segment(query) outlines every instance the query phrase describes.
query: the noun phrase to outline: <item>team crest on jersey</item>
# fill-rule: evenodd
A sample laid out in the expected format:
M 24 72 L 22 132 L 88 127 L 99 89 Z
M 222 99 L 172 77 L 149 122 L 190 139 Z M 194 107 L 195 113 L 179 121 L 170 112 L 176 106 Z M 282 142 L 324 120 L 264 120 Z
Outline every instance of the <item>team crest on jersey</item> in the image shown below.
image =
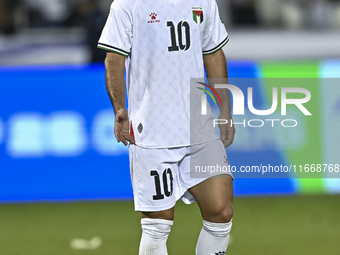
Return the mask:
M 193 15 L 193 19 L 196 23 L 200 25 L 202 22 L 203 24 L 204 19 L 203 8 L 199 7 L 192 7 Z
M 147 22 L 149 23 L 159 23 L 160 21 L 161 20 L 157 19 L 157 13 L 154 12 L 150 14 L 150 18 L 152 19 Z
M 137 128 L 138 132 L 141 133 L 142 133 L 143 129 L 143 127 L 142 123 L 140 123 Z

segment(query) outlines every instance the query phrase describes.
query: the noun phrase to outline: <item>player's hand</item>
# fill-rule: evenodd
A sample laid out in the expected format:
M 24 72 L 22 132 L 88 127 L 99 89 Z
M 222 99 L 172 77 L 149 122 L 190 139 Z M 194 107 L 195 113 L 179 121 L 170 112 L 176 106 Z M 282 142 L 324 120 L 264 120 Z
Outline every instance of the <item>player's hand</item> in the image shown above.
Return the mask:
M 116 112 L 115 121 L 114 132 L 118 143 L 121 142 L 126 146 L 128 145 L 128 142 L 130 142 L 130 144 L 134 144 L 135 143 L 135 139 L 129 134 L 129 124 L 128 113 L 126 109 L 121 109 Z
M 226 124 L 219 124 L 220 131 L 221 135 L 221 139 L 224 146 L 226 148 L 232 144 L 234 140 L 234 136 L 236 131 L 234 125 L 231 126 L 231 122 L 232 118 L 231 119 L 231 114 L 225 113 L 221 113 L 219 117 L 219 119 L 223 119 L 228 120 L 228 123 Z

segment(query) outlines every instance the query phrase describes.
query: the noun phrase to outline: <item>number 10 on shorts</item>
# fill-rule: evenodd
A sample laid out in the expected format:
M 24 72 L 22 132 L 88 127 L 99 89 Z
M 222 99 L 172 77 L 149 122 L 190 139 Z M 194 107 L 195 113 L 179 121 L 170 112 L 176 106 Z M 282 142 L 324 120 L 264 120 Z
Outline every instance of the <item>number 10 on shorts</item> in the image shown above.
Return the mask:
M 150 172 L 150 176 L 152 176 L 154 177 L 155 185 L 156 195 L 153 196 L 153 200 L 159 200 L 164 199 L 164 195 L 167 197 L 168 197 L 172 196 L 173 192 L 173 177 L 172 172 L 170 168 L 168 168 L 164 170 L 162 175 L 162 179 L 164 194 L 163 193 L 162 195 L 161 187 L 161 183 L 160 176 L 158 172 L 159 171 L 154 170 Z

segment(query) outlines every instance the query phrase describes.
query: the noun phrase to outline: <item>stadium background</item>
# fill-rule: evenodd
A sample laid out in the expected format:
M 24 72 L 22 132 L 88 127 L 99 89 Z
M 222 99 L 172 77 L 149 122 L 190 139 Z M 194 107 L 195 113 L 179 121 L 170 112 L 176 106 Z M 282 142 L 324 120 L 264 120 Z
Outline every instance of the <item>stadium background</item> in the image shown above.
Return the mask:
M 127 148 L 115 142 L 113 131 L 114 116 L 105 89 L 103 55 L 93 47 L 107 15 L 109 1 L 46 1 L 44 5 L 38 1 L 1 1 L 0 7 L 0 115 L 0 254 L 72 254 L 76 253 L 109 254 L 136 254 L 140 234 L 138 213 L 133 213 L 132 192 L 129 175 Z M 247 130 L 237 136 L 234 145 L 227 150 L 230 162 L 236 166 L 257 164 L 264 160 L 272 165 L 304 163 L 339 164 L 340 87 L 329 82 L 340 76 L 340 14 L 339 1 L 312 1 L 266 0 L 245 1 L 219 1 L 222 17 L 229 30 L 231 41 L 225 48 L 230 78 L 312 78 L 316 82 L 312 95 L 318 98 L 311 107 L 317 111 L 318 125 L 305 121 L 297 137 L 288 137 L 284 142 L 280 134 L 273 136 L 269 142 L 265 132 L 254 139 L 246 136 Z M 241 178 L 235 180 L 235 225 L 229 250 L 230 254 L 338 254 L 336 235 L 340 229 L 339 206 L 340 179 L 321 174 L 318 178 L 301 178 L 297 175 L 289 178 Z M 185 207 L 179 202 L 173 236 L 169 240 L 169 249 L 172 254 L 192 254 L 201 223 L 196 206 Z M 257 99 L 260 104 L 267 104 L 271 100 L 263 93 Z M 266 88 L 262 83 L 259 90 Z

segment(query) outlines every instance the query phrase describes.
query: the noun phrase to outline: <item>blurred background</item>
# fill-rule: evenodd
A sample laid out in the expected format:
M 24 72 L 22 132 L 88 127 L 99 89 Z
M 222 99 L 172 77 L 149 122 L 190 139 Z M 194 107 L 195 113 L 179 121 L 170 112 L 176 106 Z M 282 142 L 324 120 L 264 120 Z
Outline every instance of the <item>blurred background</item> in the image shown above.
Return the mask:
M 340 17 L 340 1 L 336 0 L 217 0 L 220 6 L 220 14 L 231 36 L 232 40 L 227 49 L 229 59 L 263 60 L 272 59 L 330 58 L 339 57 L 340 51 L 339 41 Z M 83 64 L 103 61 L 104 53 L 96 49 L 96 43 L 107 17 L 111 0 L 104 0 L 0 0 L 0 65 L 64 64 Z
M 137 254 L 140 235 L 139 213 L 134 213 L 128 163 L 128 149 L 115 141 L 113 130 L 114 115 L 105 89 L 104 53 L 95 47 L 109 12 L 110 0 L 0 0 L 0 255 L 79 254 Z M 217 0 L 222 18 L 230 35 L 230 41 L 224 49 L 227 57 L 230 78 L 249 78 L 243 88 L 244 92 L 249 84 L 256 87 L 257 96 L 255 106 L 268 108 L 271 102 L 269 90 L 273 83 L 263 79 L 294 78 L 289 81 L 297 86 L 309 78 L 312 100 L 307 108 L 313 110 L 313 119 L 299 118 L 301 124 L 295 132 L 245 129 L 239 129 L 232 147 L 227 149 L 229 161 L 234 166 L 268 164 L 276 165 L 303 164 L 339 164 L 340 84 L 336 78 L 340 78 L 340 0 Z M 283 178 L 237 178 L 234 183 L 235 199 L 234 227 L 228 254 L 338 254 L 339 247 L 337 237 L 340 230 L 340 180 L 337 173 L 319 173 L 314 179 L 300 174 L 279 176 Z M 194 254 L 194 248 L 202 223 L 197 205 L 185 206 L 179 201 L 176 211 L 176 221 L 169 240 L 169 254 Z

